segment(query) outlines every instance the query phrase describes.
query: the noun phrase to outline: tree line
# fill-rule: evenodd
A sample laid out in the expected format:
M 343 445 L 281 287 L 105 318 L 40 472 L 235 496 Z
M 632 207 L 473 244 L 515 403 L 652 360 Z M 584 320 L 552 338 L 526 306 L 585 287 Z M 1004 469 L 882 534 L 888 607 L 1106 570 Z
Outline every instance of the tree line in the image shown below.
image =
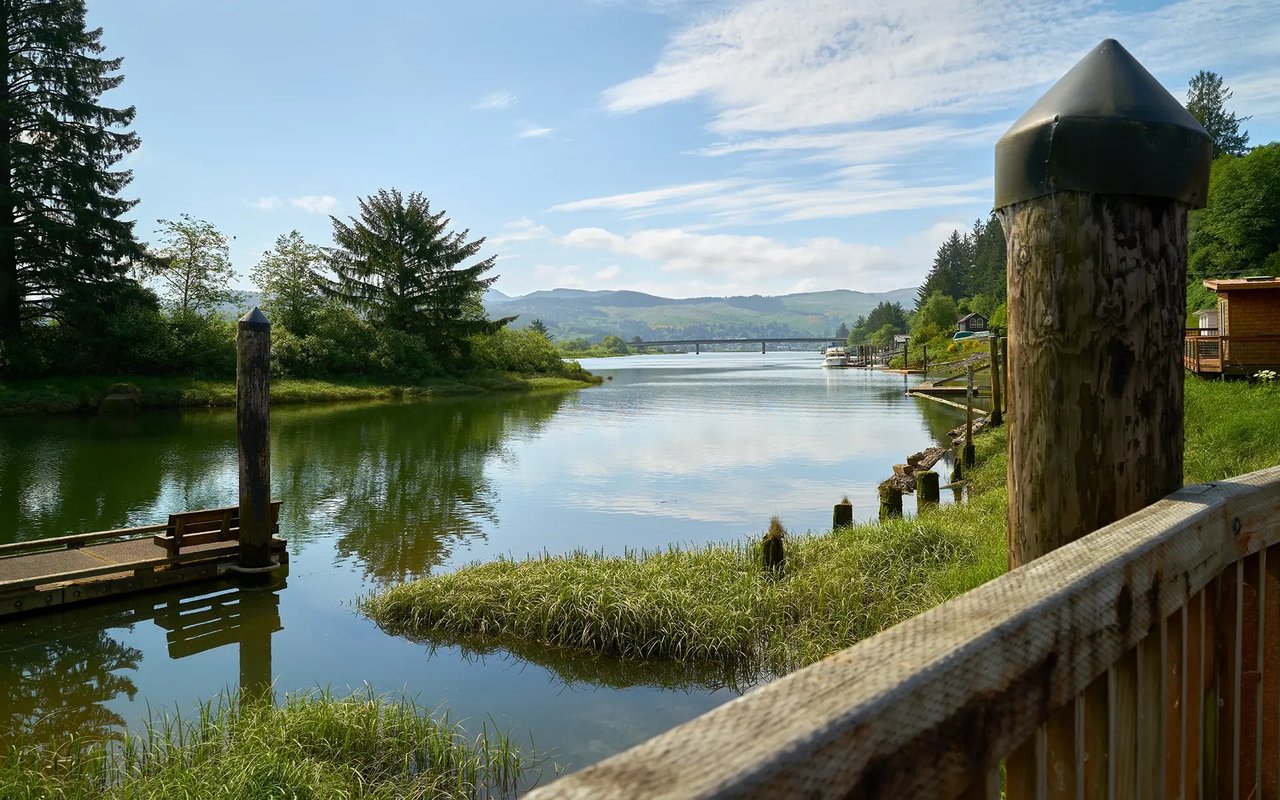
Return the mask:
M 121 197 L 133 177 L 121 160 L 140 145 L 130 127 L 136 109 L 104 106 L 100 95 L 122 83 L 121 58 L 103 58 L 102 29 L 86 29 L 84 0 L 6 0 L 0 4 L 0 37 L 7 45 L 7 59 L 0 59 L 0 376 L 101 373 L 234 375 L 234 325 L 224 314 L 236 301 L 227 235 L 212 224 L 187 214 L 162 220 L 153 246 L 136 239 L 133 222 L 123 218 L 138 201 Z M 481 303 L 496 257 L 479 258 L 484 239 L 458 229 L 421 194 L 385 188 L 359 200 L 359 214 L 344 220 L 332 216 L 332 243 L 311 243 L 295 230 L 281 236 L 251 270 L 273 324 L 273 362 L 280 374 L 302 377 L 375 376 L 407 381 L 485 366 L 559 372 L 563 363 L 544 335 L 506 330 L 510 318 L 489 320 Z

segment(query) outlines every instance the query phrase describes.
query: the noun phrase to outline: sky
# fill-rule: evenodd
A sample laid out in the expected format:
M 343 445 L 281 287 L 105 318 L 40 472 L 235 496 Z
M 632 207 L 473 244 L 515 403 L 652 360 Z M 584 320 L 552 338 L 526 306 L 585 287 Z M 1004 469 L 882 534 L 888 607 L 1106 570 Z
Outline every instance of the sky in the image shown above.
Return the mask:
M 495 288 L 511 296 L 551 288 L 631 289 L 672 297 L 852 289 L 877 292 L 919 284 L 944 236 L 991 211 L 994 142 L 1048 87 L 1104 38 L 1117 38 L 1180 101 L 1198 69 L 1217 71 L 1235 93 L 1227 108 L 1244 117 L 1252 145 L 1280 139 L 1280 13 L 1274 0 L 1181 0 L 1167 3 L 1094 0 L 541 0 L 362 0 L 88 0 L 89 25 L 102 26 L 106 57 L 123 57 L 124 83 L 105 97 L 114 106 L 134 105 L 141 147 L 126 158 L 138 237 L 155 244 L 158 220 L 186 214 L 212 222 L 230 237 L 238 288 L 251 289 L 249 271 L 278 236 L 295 229 L 317 244 L 331 244 L 331 218 L 358 214 L 358 200 L 386 187 L 421 193 L 497 258 Z

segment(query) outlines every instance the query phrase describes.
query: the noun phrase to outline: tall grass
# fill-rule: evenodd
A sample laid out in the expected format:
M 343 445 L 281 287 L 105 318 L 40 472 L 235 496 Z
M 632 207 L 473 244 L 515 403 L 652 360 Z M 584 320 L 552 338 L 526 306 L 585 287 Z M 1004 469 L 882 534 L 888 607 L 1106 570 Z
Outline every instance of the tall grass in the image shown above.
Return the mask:
M 828 533 L 786 537 L 785 572 L 779 579 L 764 579 L 760 539 L 608 556 L 584 552 L 487 563 L 396 587 L 361 600 L 361 609 L 389 632 L 426 640 L 577 649 L 637 661 L 669 660 L 719 664 L 728 684 L 741 685 L 802 667 L 1001 574 L 1007 561 L 1006 431 L 1000 428 L 977 439 L 979 466 L 970 472 L 969 502 L 928 510 L 916 517 L 855 526 Z M 1255 384 L 1211 382 L 1189 377 L 1186 386 L 1186 481 L 1205 482 L 1280 464 L 1280 390 Z
M 998 575 L 1004 568 L 1003 434 L 980 440 L 985 461 L 973 474 L 982 490 L 971 503 L 884 523 L 850 527 L 830 534 L 789 535 L 785 547 L 785 573 L 778 579 L 765 579 L 759 540 L 629 553 L 617 558 L 583 552 L 517 561 L 503 559 L 397 587 L 361 600 L 363 610 L 390 632 L 418 638 L 446 637 L 497 642 L 510 639 L 592 651 L 639 661 L 668 659 L 725 664 L 739 685 L 796 669 L 919 612 L 968 587 Z
M 286 697 L 280 706 L 258 702 L 241 704 L 236 697 L 225 696 L 201 707 L 192 720 L 166 716 L 117 746 L 76 738 L 52 746 L 10 741 L 0 756 L 0 797 L 21 800 L 41 798 L 142 800 L 151 798 L 484 798 L 512 794 L 530 765 L 505 735 L 486 725 L 473 739 L 446 717 L 434 717 L 408 701 L 392 702 L 367 693 L 341 698 L 322 692 Z

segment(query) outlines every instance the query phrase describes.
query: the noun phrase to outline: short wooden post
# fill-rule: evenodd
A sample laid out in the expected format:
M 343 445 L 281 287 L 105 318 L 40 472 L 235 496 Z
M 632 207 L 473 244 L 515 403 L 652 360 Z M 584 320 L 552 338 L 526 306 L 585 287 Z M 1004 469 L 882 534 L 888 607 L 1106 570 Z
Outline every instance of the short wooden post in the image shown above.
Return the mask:
M 271 508 L 269 400 L 270 368 L 270 323 L 259 309 L 255 308 L 239 320 L 237 340 L 237 437 L 239 472 L 240 567 L 247 569 L 263 569 L 271 566 L 270 541 L 272 533 Z
M 928 364 L 927 345 L 922 345 L 922 370 L 923 374 L 927 377 L 928 369 Z
M 1002 424 L 1001 399 L 1002 395 L 1001 386 L 1001 375 L 998 338 L 993 335 L 990 341 L 990 368 L 992 397 L 991 402 L 991 410 L 988 420 L 988 425 L 995 426 Z
M 940 502 L 940 475 L 932 470 L 917 473 L 916 477 L 917 495 L 917 506 L 936 505 Z
M 832 529 L 836 530 L 853 525 L 853 507 L 851 501 L 846 497 L 833 506 L 833 518 Z
M 766 342 L 762 340 L 761 345 L 761 353 L 764 354 L 766 353 Z
M 902 516 L 902 491 L 887 483 L 881 485 L 879 491 L 879 517 L 881 521 Z
M 962 480 L 964 475 L 963 462 L 963 448 L 957 448 L 953 450 L 953 465 L 950 477 L 951 483 L 956 483 Z
M 786 532 L 777 516 L 771 518 L 769 527 L 762 540 L 762 565 L 766 576 L 776 577 L 781 575 L 785 568 L 785 559 L 784 540 Z
M 1008 364 L 1005 373 L 1009 436 L 1009 567 L 1018 567 L 1142 508 L 1181 486 L 1183 465 L 1183 370 L 1180 356 L 1185 310 L 1187 209 L 1205 205 L 1212 146 L 1208 136 L 1191 115 L 1115 40 L 1105 40 L 1055 84 L 995 145 L 995 205 L 1006 234 L 1008 263 Z M 1041 731 L 1040 750 L 1029 740 L 1006 759 L 1006 783 L 1011 797 L 1063 764 L 1079 763 L 1084 753 L 1104 746 L 1106 732 L 1080 731 L 1074 707 L 1068 702 Z M 1129 759 L 1115 768 L 1134 768 Z
M 973 411 L 974 389 L 974 369 L 971 364 L 967 369 L 966 410 L 965 440 L 963 450 L 963 462 L 965 467 L 970 467 L 974 465 L 976 460 L 975 450 L 973 442 Z

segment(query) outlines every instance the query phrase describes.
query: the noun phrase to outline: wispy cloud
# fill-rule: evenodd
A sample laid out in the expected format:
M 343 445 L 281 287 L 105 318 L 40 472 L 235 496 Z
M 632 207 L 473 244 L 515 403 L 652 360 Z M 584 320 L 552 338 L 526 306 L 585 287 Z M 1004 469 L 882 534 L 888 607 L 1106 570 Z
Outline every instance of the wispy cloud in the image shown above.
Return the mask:
M 551 234 L 547 227 L 534 221 L 527 217 L 504 225 L 501 233 L 488 238 L 486 243 L 495 247 L 514 242 L 529 241 L 549 238 Z
M 473 109 L 485 111 L 499 110 L 507 108 L 513 105 L 517 102 L 517 97 L 509 92 L 501 90 L 489 93 L 483 97 L 473 105 Z
M 312 214 L 330 214 L 337 210 L 339 204 L 336 197 L 325 195 L 310 195 L 289 199 L 290 205 Z
M 253 208 L 264 211 L 278 209 L 282 204 L 281 198 L 275 196 L 262 197 L 247 203 Z
M 518 138 L 541 138 L 546 137 L 554 133 L 554 129 L 549 127 L 543 127 L 530 124 L 526 124 L 516 134 Z

